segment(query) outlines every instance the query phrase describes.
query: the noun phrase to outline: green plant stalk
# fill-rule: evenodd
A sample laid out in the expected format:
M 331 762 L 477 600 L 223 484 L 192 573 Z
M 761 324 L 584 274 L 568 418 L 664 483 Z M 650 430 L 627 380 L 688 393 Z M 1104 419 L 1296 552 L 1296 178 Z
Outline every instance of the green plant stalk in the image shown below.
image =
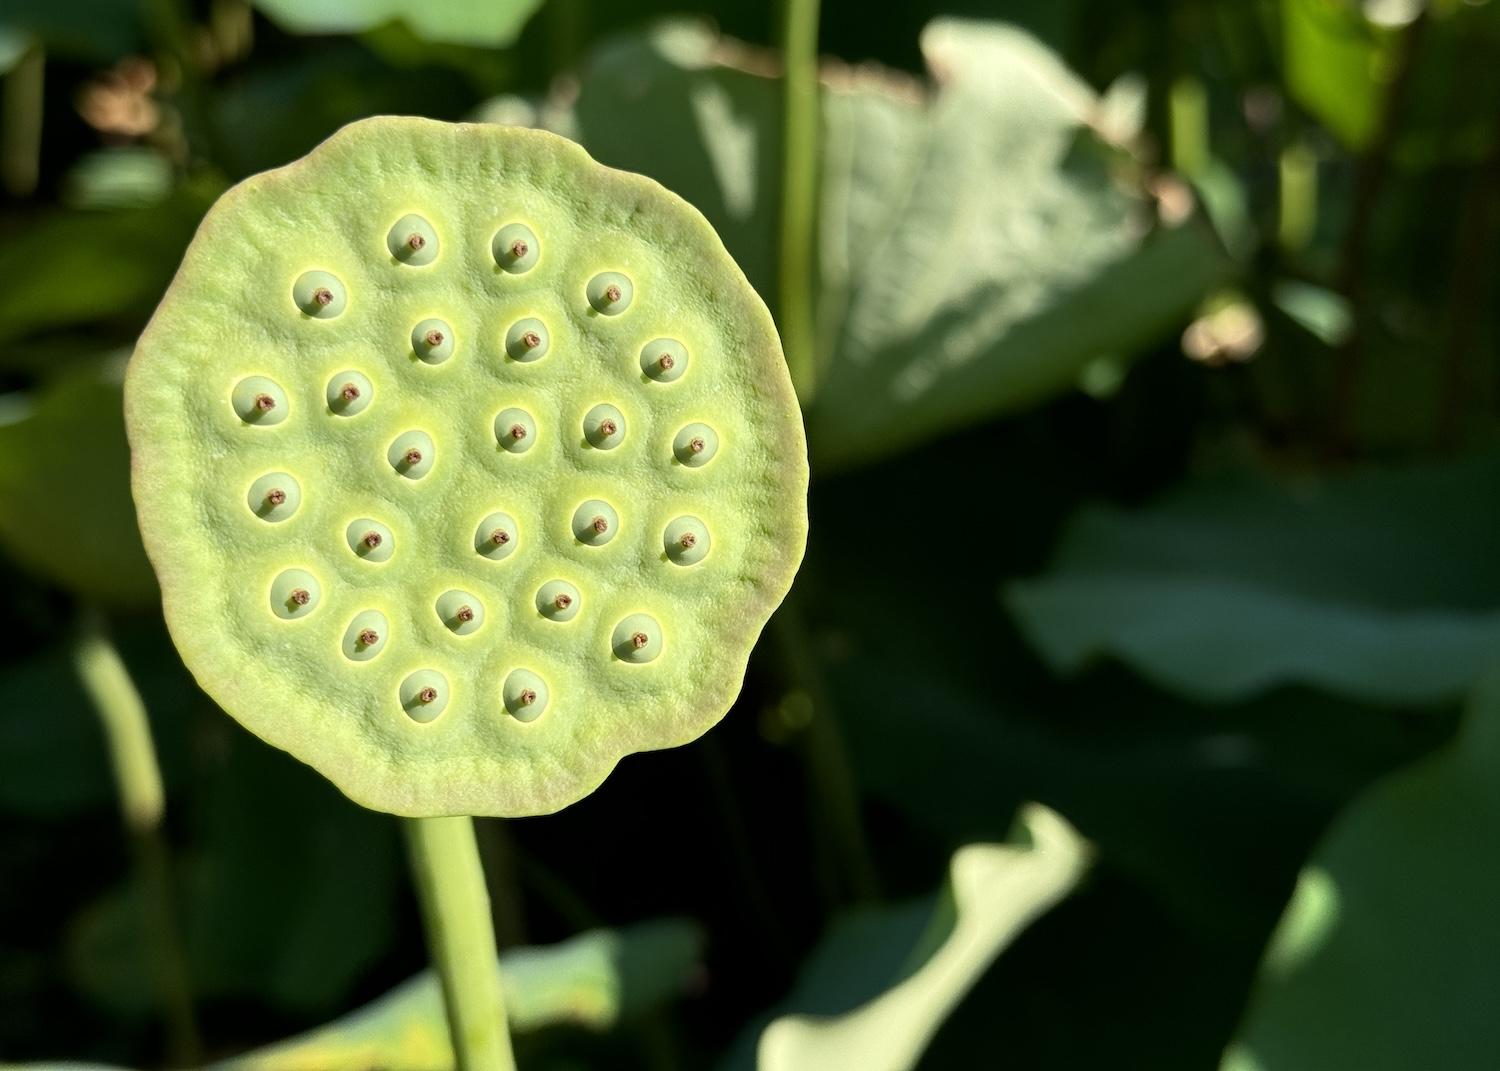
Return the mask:
M 33 44 L 0 83 L 0 184 L 8 194 L 18 198 L 30 196 L 37 189 L 44 100 L 45 57 L 41 45 Z
M 1171 160 L 1173 168 L 1188 179 L 1202 179 L 1207 169 L 1210 158 L 1210 129 L 1207 94 L 1203 82 L 1196 78 L 1184 77 L 1176 80 L 1170 88 L 1169 109 L 1171 141 Z
M 779 246 L 778 309 L 783 343 L 793 384 L 804 408 L 811 402 L 815 387 L 816 328 L 814 310 L 815 237 L 818 184 L 818 137 L 817 42 L 820 0 L 783 0 L 782 49 L 784 58 L 782 188 Z
M 1300 253 L 1310 243 L 1316 226 L 1318 207 L 1318 180 L 1316 155 L 1306 143 L 1299 140 L 1288 145 L 1281 151 L 1279 159 L 1279 197 L 1278 242 L 1284 252 L 1291 254 Z
M 160 828 L 165 806 L 164 789 L 144 703 L 98 615 L 88 615 L 74 649 L 74 663 L 82 684 L 99 715 L 115 777 L 123 821 L 131 838 L 137 877 L 142 893 L 152 970 L 166 1025 L 168 1048 L 174 1063 L 196 1064 L 200 1050 L 186 955 L 176 924 L 171 892 L 169 850 Z
M 472 819 L 466 816 L 406 819 L 402 821 L 431 956 L 440 979 L 458 1071 L 514 1071 L 515 1064 L 506 1020 L 489 902 Z

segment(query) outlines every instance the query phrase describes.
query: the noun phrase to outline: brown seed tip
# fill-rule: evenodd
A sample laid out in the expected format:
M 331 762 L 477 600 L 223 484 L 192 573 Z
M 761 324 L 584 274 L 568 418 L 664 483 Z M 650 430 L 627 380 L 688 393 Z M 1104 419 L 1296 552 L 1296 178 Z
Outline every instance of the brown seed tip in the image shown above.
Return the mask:
M 519 705 L 528 706 L 534 704 L 537 698 L 537 693 L 532 689 L 527 688 L 522 690 L 518 696 Z
M 518 238 L 511 243 L 510 250 L 511 257 L 517 260 L 524 258 L 529 253 L 529 244 L 523 239 Z
M 541 338 L 538 332 L 534 331 L 527 331 L 521 336 L 521 340 L 526 350 L 534 349 L 541 344 Z
M 615 421 L 611 419 L 606 419 L 599 422 L 598 431 L 601 437 L 611 437 L 617 433 L 618 427 Z
M 426 244 L 426 240 L 420 233 L 414 232 L 406 238 L 406 244 L 413 252 L 418 251 L 424 248 Z
M 622 296 L 621 288 L 616 284 L 611 284 L 606 287 L 604 294 L 605 298 L 608 303 L 614 303 L 620 301 Z
M 378 633 L 373 629 L 368 628 L 361 631 L 358 636 L 358 643 L 364 647 L 371 647 L 378 643 L 380 638 Z
M 658 359 L 658 367 L 663 371 L 670 371 L 675 365 L 675 361 L 670 353 L 662 353 Z
M 321 307 L 325 307 L 332 303 L 334 299 L 334 295 L 330 289 L 326 287 L 320 287 L 315 289 L 312 296 L 315 303 Z
M 526 428 L 522 425 L 518 423 L 512 425 L 508 431 L 509 436 L 514 440 L 521 440 L 525 438 L 527 434 Z
M 310 594 L 306 589 L 296 588 L 291 591 L 289 597 L 291 602 L 299 606 L 304 606 L 308 604 L 311 598 Z
M 688 446 L 690 451 L 694 454 L 702 453 L 706 448 L 706 443 L 704 439 L 700 437 L 694 437 L 689 442 Z
M 601 515 L 594 517 L 591 522 L 591 526 L 596 533 L 602 534 L 608 531 L 609 523 L 607 519 Z
M 403 456 L 404 463 L 408 466 L 415 466 L 421 463 L 423 456 L 422 452 L 416 448 L 409 448 Z
M 267 412 L 275 408 L 276 402 L 274 398 L 268 394 L 263 393 L 257 395 L 254 400 L 255 408 L 262 412 Z
M 682 533 L 679 542 L 680 546 L 684 549 L 692 549 L 696 544 L 696 536 L 692 531 Z
M 458 608 L 455 614 L 455 618 L 462 623 L 467 623 L 473 620 L 475 615 L 473 609 L 469 606 L 465 604 Z
M 433 687 L 429 686 L 421 689 L 417 694 L 417 700 L 423 704 L 429 704 L 433 702 L 437 699 L 438 695 L 437 690 Z
M 286 500 L 286 493 L 283 489 L 277 488 L 273 488 L 266 493 L 265 502 L 274 507 L 282 505 Z
M 559 593 L 553 601 L 555 608 L 559 610 L 566 610 L 572 603 L 572 597 L 565 593 Z
M 362 537 L 362 541 L 366 547 L 373 550 L 379 547 L 383 541 L 383 537 L 379 531 L 371 530 Z
M 643 632 L 637 631 L 631 635 L 631 642 L 634 648 L 638 650 L 643 648 L 649 644 L 650 640 L 649 636 Z
M 360 397 L 361 393 L 358 387 L 351 382 L 343 385 L 340 389 L 340 397 L 346 402 L 352 402 Z
M 509 533 L 502 528 L 496 528 L 490 535 L 490 541 L 497 546 L 502 546 L 508 543 L 511 537 Z
M 424 336 L 424 342 L 430 348 L 435 348 L 441 346 L 445 339 L 445 335 L 441 330 L 435 329 L 430 329 Z

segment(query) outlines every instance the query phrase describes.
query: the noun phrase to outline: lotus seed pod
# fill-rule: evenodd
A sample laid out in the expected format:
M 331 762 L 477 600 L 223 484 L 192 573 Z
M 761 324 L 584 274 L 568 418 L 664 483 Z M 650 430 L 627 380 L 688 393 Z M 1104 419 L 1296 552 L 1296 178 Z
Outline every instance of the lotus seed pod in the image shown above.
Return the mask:
M 507 355 L 513 360 L 524 363 L 529 363 L 539 360 L 546 355 L 550 346 L 550 334 L 546 326 L 540 319 L 529 317 L 518 321 L 510 327 L 506 334 L 505 347 Z
M 402 217 L 391 227 L 387 235 L 387 246 L 393 258 L 409 266 L 424 266 L 432 263 L 437 257 L 439 249 L 439 240 L 436 232 L 428 221 L 419 215 L 409 214 Z
M 711 540 L 710 533 L 703 521 L 694 516 L 681 516 L 670 522 L 663 531 L 663 544 L 666 555 L 674 563 L 681 566 L 693 565 L 703 560 L 709 553 Z
M 444 321 L 434 318 L 428 318 L 419 322 L 411 331 L 411 343 L 414 354 L 423 362 L 430 365 L 437 365 L 443 363 L 453 354 L 455 347 L 455 340 L 452 328 Z
M 605 450 L 614 449 L 624 441 L 626 431 L 625 418 L 617 407 L 607 404 L 600 404 L 591 408 L 585 416 L 582 423 L 584 437 L 588 444 L 596 449 Z
M 721 719 L 739 693 L 751 647 L 791 582 L 805 545 L 807 468 L 801 420 L 769 314 L 698 212 L 648 179 L 598 166 L 570 141 L 527 129 L 379 117 L 349 126 L 303 160 L 239 184 L 211 210 L 132 358 L 125 390 L 135 501 L 174 642 L 204 690 L 253 732 L 314 766 L 360 804 L 405 815 L 548 813 L 589 794 L 625 754 L 687 743 Z M 274 382 L 284 394 L 281 422 L 248 424 L 231 397 L 250 376 Z M 432 319 L 452 329 L 453 355 L 435 368 L 416 359 L 412 328 Z M 584 435 L 584 418 L 599 405 L 614 407 L 616 444 L 601 450 Z M 663 382 L 640 356 L 662 339 L 682 346 L 663 373 L 686 372 Z M 412 233 L 437 254 L 426 265 L 393 251 Z M 694 546 L 668 552 L 669 528 L 695 517 Z M 537 342 L 515 357 L 510 333 L 524 323 Z
M 278 424 L 286 418 L 288 412 L 286 394 L 279 385 L 266 377 L 252 376 L 241 380 L 235 387 L 232 395 L 231 404 L 242 421 L 247 424 L 270 427 Z
M 680 378 L 688 367 L 688 352 L 681 342 L 670 338 L 659 338 L 647 343 L 640 352 L 640 366 L 643 373 L 649 378 L 658 382 L 672 382 Z

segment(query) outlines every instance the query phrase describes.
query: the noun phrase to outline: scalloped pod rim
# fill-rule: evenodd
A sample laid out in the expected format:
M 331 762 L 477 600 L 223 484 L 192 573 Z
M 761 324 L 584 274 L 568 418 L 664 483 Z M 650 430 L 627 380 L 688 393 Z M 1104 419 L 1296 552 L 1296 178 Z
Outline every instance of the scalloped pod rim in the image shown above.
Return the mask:
M 650 179 L 601 166 L 570 140 L 528 129 L 379 116 L 346 126 L 301 160 L 238 184 L 209 211 L 129 364 L 125 396 L 136 509 L 174 643 L 203 690 L 252 732 L 317 769 L 360 805 L 407 816 L 547 814 L 592 793 L 624 755 L 689 743 L 724 716 L 738 694 L 753 643 L 790 586 L 805 549 L 808 470 L 802 421 L 770 314 L 701 213 Z M 677 376 L 656 375 L 647 349 L 670 339 Z

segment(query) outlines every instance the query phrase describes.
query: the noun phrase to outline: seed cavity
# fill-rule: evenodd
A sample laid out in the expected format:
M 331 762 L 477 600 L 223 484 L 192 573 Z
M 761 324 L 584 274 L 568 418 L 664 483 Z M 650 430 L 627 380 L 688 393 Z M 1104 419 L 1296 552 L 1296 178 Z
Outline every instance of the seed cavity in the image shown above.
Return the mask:
M 272 613 L 285 620 L 298 620 L 308 616 L 316 609 L 321 596 L 321 588 L 317 580 L 311 573 L 299 568 L 285 569 L 273 579 L 269 593 L 269 601 Z
M 375 658 L 384 648 L 389 635 L 388 620 L 380 610 L 366 610 L 356 615 L 347 626 L 341 641 L 341 650 L 344 656 L 352 661 L 361 662 Z
M 438 365 L 448 360 L 454 353 L 456 341 L 451 327 L 441 319 L 429 318 L 421 321 L 412 328 L 411 335 L 412 353 L 425 364 Z
M 408 214 L 396 221 L 389 230 L 386 241 L 389 252 L 396 261 L 413 267 L 431 264 L 437 257 L 440 247 L 437 234 L 429 222 L 422 215 Z
M 328 381 L 325 391 L 325 397 L 329 410 L 336 415 L 347 417 L 354 416 L 366 409 L 373 398 L 373 388 L 368 378 L 363 374 L 353 370 L 346 370 L 335 375 Z
M 492 254 L 498 266 L 504 271 L 511 274 L 520 274 L 531 270 L 536 264 L 540 255 L 540 245 L 534 232 L 524 224 L 510 223 L 500 228 L 492 238 L 491 246 Z
M 474 539 L 474 548 L 482 556 L 497 561 L 507 557 L 515 551 L 519 543 L 517 523 L 509 513 L 496 511 L 486 516 L 476 527 Z
M 596 449 L 607 450 L 613 449 L 621 444 L 625 437 L 625 418 L 617 407 L 607 404 L 599 404 L 590 409 L 583 419 L 582 426 L 585 440 Z
M 718 449 L 719 441 L 717 433 L 708 425 L 700 423 L 692 423 L 683 427 L 675 436 L 673 442 L 673 452 L 677 461 L 685 466 L 695 468 L 705 465 L 714 457 Z
M 639 359 L 641 371 L 648 379 L 661 383 L 672 382 L 680 378 L 688 369 L 689 357 L 686 347 L 676 339 L 663 337 L 651 340 L 640 350 Z
M 435 448 L 431 438 L 425 431 L 413 430 L 402 434 L 393 441 L 387 451 L 388 462 L 396 472 L 407 479 L 418 480 L 426 476 L 432 469 L 435 457 Z
M 378 563 L 390 560 L 395 550 L 395 540 L 390 528 L 377 520 L 362 516 L 350 522 L 346 528 L 346 541 L 351 551 L 358 557 L 369 562 Z
M 556 622 L 563 622 L 573 619 L 579 612 L 581 605 L 581 596 L 578 588 L 567 581 L 555 579 L 542 585 L 536 593 L 535 602 L 538 611 L 543 617 Z
M 535 673 L 526 669 L 515 669 L 508 674 L 502 687 L 502 696 L 506 710 L 519 721 L 526 722 L 534 721 L 546 710 L 550 696 L 548 685 Z
M 506 408 L 496 415 L 494 422 L 494 432 L 498 445 L 503 449 L 514 454 L 520 454 L 530 450 L 537 440 L 537 431 L 533 417 L 527 411 L 517 408 Z
M 455 635 L 466 636 L 478 631 L 483 624 L 485 615 L 483 604 L 476 596 L 463 590 L 454 589 L 445 592 L 436 599 L 435 610 L 440 621 Z
M 582 503 L 576 508 L 572 518 L 572 531 L 577 541 L 592 546 L 602 546 L 614 538 L 619 529 L 619 518 L 615 509 L 604 500 L 591 499 Z
M 619 272 L 605 272 L 595 275 L 586 285 L 586 296 L 589 303 L 595 311 L 603 315 L 614 316 L 624 312 L 630 307 L 633 299 L 633 284 L 629 278 Z
M 422 723 L 429 723 L 441 715 L 449 700 L 449 687 L 445 676 L 436 670 L 422 669 L 409 674 L 400 684 L 398 694 L 401 707 L 412 720 Z
M 295 514 L 301 504 L 301 488 L 297 480 L 285 472 L 273 472 L 262 476 L 252 483 L 246 494 L 246 503 L 251 512 L 263 520 L 272 523 L 278 523 L 286 520 Z
M 643 613 L 636 613 L 627 616 L 617 623 L 611 635 L 611 647 L 616 659 L 634 664 L 644 664 L 655 660 L 662 652 L 664 642 L 660 626 L 654 617 Z
M 670 561 L 679 566 L 695 565 L 707 556 L 711 547 L 710 533 L 703 521 L 696 516 L 682 515 L 667 523 L 663 533 L 663 543 L 665 554 Z
M 284 421 L 288 414 L 287 398 L 283 389 L 273 380 L 260 376 L 251 376 L 240 380 L 233 389 L 231 396 L 231 405 L 237 415 L 244 423 L 260 427 L 274 426 Z
M 540 319 L 529 317 L 518 321 L 509 328 L 505 337 L 505 351 L 512 360 L 523 363 L 536 362 L 546 355 L 550 347 L 550 335 L 546 326 Z
M 338 316 L 344 311 L 347 301 L 347 297 L 344 285 L 337 277 L 325 271 L 314 270 L 302 273 L 295 281 L 292 288 L 292 298 L 295 305 L 307 316 L 320 319 L 330 319 Z

